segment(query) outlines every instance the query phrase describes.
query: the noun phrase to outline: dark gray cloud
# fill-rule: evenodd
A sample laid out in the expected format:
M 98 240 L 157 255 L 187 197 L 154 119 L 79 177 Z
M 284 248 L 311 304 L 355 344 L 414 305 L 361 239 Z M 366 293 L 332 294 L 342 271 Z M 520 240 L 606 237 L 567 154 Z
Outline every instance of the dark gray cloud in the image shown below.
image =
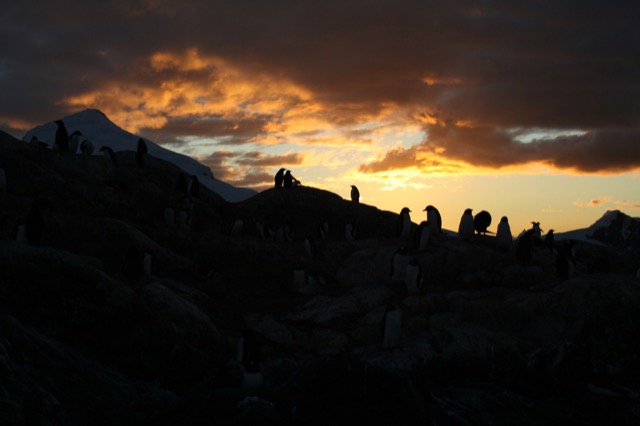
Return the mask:
M 391 106 L 409 116 L 417 111 L 439 116 L 441 123 L 467 123 L 467 127 L 438 124 L 428 126 L 428 137 L 420 151 L 445 147 L 443 155 L 478 165 L 496 167 L 540 161 L 566 169 L 615 172 L 639 167 L 637 141 L 640 125 L 640 2 L 526 1 L 503 0 L 482 2 L 468 0 L 348 1 L 299 2 L 294 0 L 214 2 L 199 0 L 174 1 L 165 0 L 80 2 L 74 1 L 45 2 L 26 0 L 2 6 L 0 25 L 0 127 L 21 138 L 27 128 L 82 109 L 64 103 L 65 99 L 95 90 L 117 87 L 123 88 L 157 87 L 168 80 L 193 80 L 203 85 L 219 80 L 216 67 L 190 70 L 152 69 L 146 60 L 157 51 L 181 53 L 195 47 L 202 54 L 220 58 L 247 75 L 279 77 L 308 91 L 314 100 L 335 113 L 327 118 L 337 125 L 352 125 Z M 161 143 L 178 143 L 188 136 L 211 136 L 231 145 L 241 145 L 268 131 L 267 123 L 280 119 L 287 111 L 274 111 L 273 116 L 245 117 L 238 123 L 215 117 L 204 121 L 191 115 L 171 117 L 165 127 L 143 131 Z M 548 139 L 523 145 L 507 133 L 508 128 L 584 129 L 585 135 Z M 422 165 L 423 157 L 411 151 L 389 153 L 388 158 L 362 168 L 370 172 L 396 166 Z

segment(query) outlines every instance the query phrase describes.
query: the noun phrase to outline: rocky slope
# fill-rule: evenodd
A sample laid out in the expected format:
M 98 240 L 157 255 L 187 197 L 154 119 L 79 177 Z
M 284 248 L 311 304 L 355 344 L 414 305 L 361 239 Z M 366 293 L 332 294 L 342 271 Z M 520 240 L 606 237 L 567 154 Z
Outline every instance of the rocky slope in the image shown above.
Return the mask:
M 631 273 L 638 268 L 637 250 L 575 242 L 576 263 L 568 279 L 557 278 L 556 252 L 534 245 L 530 262 L 517 262 L 513 251 L 498 251 L 491 236 L 463 242 L 453 235 L 432 236 L 426 250 L 417 251 L 411 238 L 396 237 L 396 214 L 365 205 L 355 205 L 325 191 L 303 187 L 265 191 L 243 202 L 231 205 L 205 187 L 190 196 L 175 187 L 181 170 L 171 163 L 149 156 L 143 167 L 137 167 L 132 153 L 119 152 L 117 167 L 101 157 L 85 157 L 31 146 L 0 133 L 0 165 L 7 179 L 0 193 L 0 423 L 5 424 L 277 424 L 493 424 L 640 423 L 640 284 Z M 262 383 L 245 387 L 236 354 L 237 343 L 249 330 L 257 342 Z M 19 219 L 33 220 L 32 206 L 41 206 L 41 238 L 16 239 L 13 232 Z M 397 306 L 402 321 L 399 340 L 383 345 L 383 319 L 388 306 Z M 414 257 L 424 276 L 424 288 L 416 292 L 405 285 L 405 267 Z M 346 238 L 345 227 L 352 222 L 357 229 L 356 239 Z M 145 254 L 151 254 L 153 262 L 145 264 Z M 305 239 L 314 244 L 309 252 Z

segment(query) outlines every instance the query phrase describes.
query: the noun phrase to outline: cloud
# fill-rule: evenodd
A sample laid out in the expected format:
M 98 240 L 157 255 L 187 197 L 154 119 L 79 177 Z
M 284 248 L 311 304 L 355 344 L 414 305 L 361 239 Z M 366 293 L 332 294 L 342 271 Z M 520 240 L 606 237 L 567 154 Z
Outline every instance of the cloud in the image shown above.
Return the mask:
M 612 206 L 616 208 L 634 209 L 640 209 L 640 202 L 635 202 L 624 199 L 615 199 L 611 197 L 607 196 L 602 196 L 598 198 L 593 198 L 586 202 L 579 199 L 575 200 L 573 204 L 578 207 L 601 207 Z
M 591 173 L 612 173 L 639 168 L 638 139 L 640 132 L 640 57 L 637 53 L 637 1 L 604 8 L 596 3 L 508 1 L 472 3 L 465 1 L 327 1 L 312 3 L 287 0 L 260 2 L 241 0 L 212 5 L 198 0 L 177 3 L 166 0 L 104 1 L 88 4 L 70 0 L 52 3 L 25 0 L 7 5 L 0 16 L 0 126 L 20 137 L 29 128 L 88 107 L 101 109 L 117 124 L 132 132 L 144 132 L 163 144 L 189 144 L 193 138 L 209 138 L 217 144 L 251 150 L 246 144 L 272 145 L 292 141 L 299 144 L 370 145 L 382 144 L 375 126 L 401 127 L 413 118 L 425 126 L 425 142 L 415 148 L 397 148 L 361 168 L 366 174 L 397 168 L 459 167 L 460 162 L 481 167 L 496 168 L 540 162 L 559 169 Z M 510 131 L 514 129 L 579 129 L 583 134 L 540 139 L 526 144 L 518 141 Z

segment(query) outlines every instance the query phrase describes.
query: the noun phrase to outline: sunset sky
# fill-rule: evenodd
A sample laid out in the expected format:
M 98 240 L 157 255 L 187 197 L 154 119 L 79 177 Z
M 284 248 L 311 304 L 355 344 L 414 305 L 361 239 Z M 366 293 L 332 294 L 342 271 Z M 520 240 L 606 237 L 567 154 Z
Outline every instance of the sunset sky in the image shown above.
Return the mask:
M 445 228 L 456 230 L 464 209 L 488 210 L 494 218 L 489 229 L 495 231 L 501 216 L 508 216 L 514 235 L 537 220 L 543 228 L 561 231 L 589 226 L 607 210 L 616 209 L 640 217 L 640 1 L 426 1 L 328 0 L 313 2 L 284 0 L 178 1 L 161 0 L 43 1 L 22 0 L 4 4 L 0 10 L 0 129 L 20 138 L 31 128 L 87 108 L 98 108 L 119 126 L 179 152 L 189 154 L 210 167 L 217 178 L 239 187 L 268 188 L 278 167 L 288 167 L 302 183 L 349 197 L 350 185 L 358 185 L 362 202 L 395 212 L 409 206 L 414 223 L 425 219 L 423 208 L 430 203 L 441 211 Z

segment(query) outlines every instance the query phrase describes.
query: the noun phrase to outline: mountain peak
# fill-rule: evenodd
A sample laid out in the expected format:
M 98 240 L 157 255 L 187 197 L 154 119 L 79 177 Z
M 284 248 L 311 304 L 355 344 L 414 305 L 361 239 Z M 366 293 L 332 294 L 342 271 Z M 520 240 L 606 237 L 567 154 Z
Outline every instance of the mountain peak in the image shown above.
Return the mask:
M 589 238 L 595 239 L 609 246 L 623 249 L 640 247 L 640 219 L 631 217 L 619 210 L 608 210 L 592 225 L 588 229 L 588 234 Z

